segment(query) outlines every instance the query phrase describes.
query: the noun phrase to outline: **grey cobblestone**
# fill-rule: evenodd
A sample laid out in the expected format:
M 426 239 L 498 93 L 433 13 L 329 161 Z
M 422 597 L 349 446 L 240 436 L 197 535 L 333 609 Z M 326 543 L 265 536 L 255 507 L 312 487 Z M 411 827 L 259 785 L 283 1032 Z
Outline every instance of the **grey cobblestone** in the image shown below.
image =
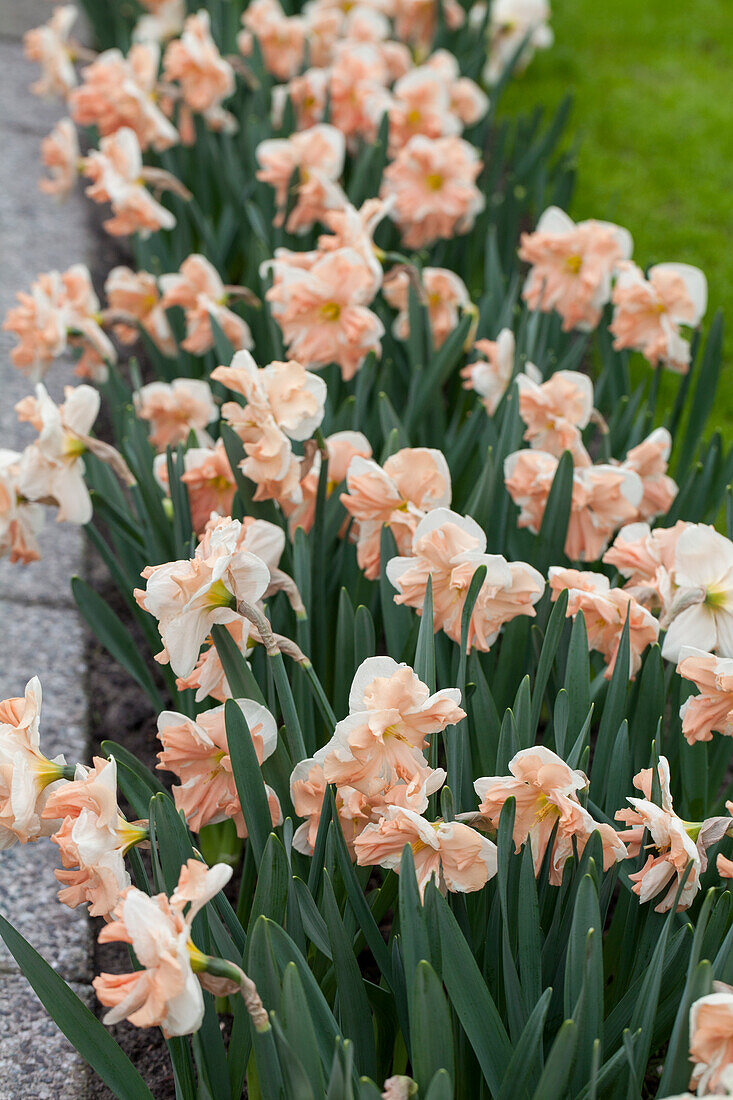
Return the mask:
M 81 192 L 62 205 L 39 192 L 40 139 L 63 114 L 63 105 L 38 99 L 27 92 L 38 70 L 24 58 L 20 40 L 25 30 L 48 19 L 53 9 L 45 0 L 0 0 L 0 145 L 0 321 L 19 291 L 27 288 L 40 271 L 65 268 L 75 262 L 90 262 L 94 245 Z M 41 538 L 42 561 L 23 567 L 0 561 L 0 698 L 22 694 L 27 679 L 38 673 L 43 686 L 42 749 L 51 757 L 63 752 L 69 762 L 87 758 L 87 709 L 83 627 L 70 599 L 70 575 L 81 571 L 85 538 L 81 529 L 57 524 L 50 508 Z M 87 1093 L 88 1069 L 41 1006 L 4 946 L 0 950 L 0 1100 L 83 1100 Z M 0 853 L 0 910 L 87 1002 L 91 1001 L 91 935 L 86 915 L 58 904 L 54 868 L 60 865 L 56 846 L 46 840 Z M 0 331 L 0 438 L 5 446 L 21 448 L 34 434 L 15 417 L 14 404 L 33 387 L 8 361 L 14 337 Z M 60 399 L 64 385 L 74 381 L 72 364 L 68 361 L 55 364 L 45 380 L 54 399 Z

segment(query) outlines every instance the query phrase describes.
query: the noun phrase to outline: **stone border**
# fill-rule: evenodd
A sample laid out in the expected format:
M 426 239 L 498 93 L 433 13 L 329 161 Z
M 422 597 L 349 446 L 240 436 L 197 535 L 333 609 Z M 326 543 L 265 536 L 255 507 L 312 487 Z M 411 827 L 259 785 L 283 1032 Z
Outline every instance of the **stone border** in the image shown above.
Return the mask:
M 0 270 L 0 318 L 4 317 L 18 290 L 27 289 L 37 273 L 91 260 L 95 243 L 81 193 L 61 205 L 38 191 L 40 141 L 63 112 L 58 103 L 47 103 L 28 93 L 36 69 L 24 59 L 21 41 L 23 31 L 48 19 L 52 8 L 39 0 L 0 0 Z M 24 567 L 0 560 L 0 698 L 22 694 L 27 680 L 37 673 L 43 685 L 42 746 L 50 757 L 62 752 L 71 763 L 86 758 L 88 735 L 84 628 L 71 599 L 69 578 L 83 569 L 84 533 L 77 527 L 57 525 L 50 511 L 41 538 L 42 560 Z M 39 1100 L 82 1100 L 87 1095 L 88 1068 L 49 1018 L 3 945 L 0 949 L 0 1100 L 27 1096 Z M 90 1000 L 92 942 L 85 912 L 68 910 L 57 902 L 54 868 L 59 865 L 56 846 L 45 841 L 0 852 L 0 910 L 85 1000 Z M 35 434 L 16 421 L 14 403 L 31 391 L 31 383 L 10 365 L 8 353 L 15 339 L 0 332 L 0 429 L 3 446 L 21 449 Z M 70 361 L 53 366 L 45 383 L 56 400 L 74 379 Z

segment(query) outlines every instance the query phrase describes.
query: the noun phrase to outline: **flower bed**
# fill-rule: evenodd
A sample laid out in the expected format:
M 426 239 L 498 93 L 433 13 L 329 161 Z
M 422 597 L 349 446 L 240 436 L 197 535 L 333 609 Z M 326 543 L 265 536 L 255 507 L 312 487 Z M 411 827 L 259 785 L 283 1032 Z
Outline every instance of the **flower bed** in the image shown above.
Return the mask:
M 79 182 L 105 212 L 105 231 L 130 241 L 131 261 L 108 272 L 101 303 L 83 265 L 41 274 L 4 321 L 17 340 L 11 359 L 36 387 L 16 408 L 38 435 L 21 453 L 3 451 L 0 469 L 0 547 L 21 565 L 39 556 L 35 537 L 49 507 L 59 521 L 83 524 L 117 591 L 113 598 L 76 577 L 71 590 L 92 631 L 158 716 L 146 745 L 107 728 L 91 763 L 43 756 L 40 669 L 30 669 L 25 695 L 0 703 L 0 844 L 49 839 L 59 847 L 59 900 L 102 919 L 99 942 L 118 966 L 93 981 L 106 1023 L 162 1030 L 178 1096 L 349 1097 L 623 1097 L 733 1091 L 730 749 L 733 706 L 733 524 L 728 487 L 733 461 L 719 436 L 703 439 L 720 370 L 721 317 L 707 324 L 705 274 L 681 261 L 639 267 L 625 226 L 568 218 L 573 168 L 561 145 L 567 110 L 505 122 L 498 107 L 504 84 L 552 40 L 545 3 L 416 0 L 343 7 L 321 0 L 287 11 L 274 0 L 220 2 L 187 14 L 182 0 L 146 1 L 141 12 L 88 2 L 101 53 L 73 41 L 74 8 L 64 5 L 26 39 L 27 54 L 42 65 L 35 92 L 63 95 L 70 113 L 43 143 L 44 190 L 60 198 Z M 116 1096 L 152 1095 L 126 1051 L 5 920 L 0 933 L 51 1015 Z M 70 347 L 81 379 L 57 407 L 41 380 Z M 662 371 L 680 376 L 673 408 L 657 408 Z M 632 388 L 631 360 L 648 362 L 646 381 Z M 725 504 L 727 534 L 713 527 Z

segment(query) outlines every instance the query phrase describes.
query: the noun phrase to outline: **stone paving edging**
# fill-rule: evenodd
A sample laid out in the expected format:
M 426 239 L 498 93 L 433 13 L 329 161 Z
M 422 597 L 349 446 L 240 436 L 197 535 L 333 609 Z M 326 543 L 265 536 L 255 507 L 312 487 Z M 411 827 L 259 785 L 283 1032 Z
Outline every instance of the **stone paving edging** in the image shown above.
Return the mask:
M 42 0 L 0 0 L 0 320 L 12 303 L 17 290 L 27 289 L 37 273 L 91 260 L 95 243 L 81 194 L 60 205 L 38 191 L 40 141 L 63 112 L 59 104 L 41 101 L 27 92 L 36 70 L 24 58 L 20 39 L 24 31 L 47 20 L 52 9 Z M 42 560 L 24 567 L 0 559 L 0 698 L 22 694 L 27 680 L 38 673 L 43 686 L 42 746 L 49 757 L 63 752 L 71 763 L 87 757 L 87 700 L 84 629 L 70 596 L 70 576 L 83 570 L 84 536 L 81 529 L 56 523 L 50 510 L 41 539 Z M 0 949 L 0 1100 L 82 1100 L 87 1094 L 88 1069 L 44 1010 L 3 945 Z M 57 848 L 46 841 L 0 852 L 0 910 L 86 1001 L 90 999 L 92 947 L 89 925 L 83 910 L 71 911 L 58 903 L 54 868 L 59 865 Z M 0 331 L 0 438 L 3 446 L 21 449 L 35 434 L 16 420 L 14 404 L 32 390 L 31 384 L 10 365 L 8 354 L 15 340 Z M 55 364 L 45 381 L 52 396 L 58 401 L 65 385 L 74 381 L 71 363 Z

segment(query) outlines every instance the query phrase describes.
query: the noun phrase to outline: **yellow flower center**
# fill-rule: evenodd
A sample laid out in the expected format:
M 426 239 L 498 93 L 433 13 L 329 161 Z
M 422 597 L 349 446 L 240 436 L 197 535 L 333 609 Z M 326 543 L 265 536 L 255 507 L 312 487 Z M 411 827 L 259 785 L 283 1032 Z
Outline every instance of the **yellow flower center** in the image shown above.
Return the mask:
M 234 607 L 234 598 L 231 592 L 227 589 L 222 579 L 212 584 L 208 592 L 208 597 L 207 601 L 210 607 Z
M 437 191 L 441 189 L 444 181 L 443 176 L 439 173 L 429 173 L 426 178 L 426 185 L 430 190 Z
M 420 123 L 421 117 L 421 113 L 418 108 L 413 108 L 407 113 L 406 120 L 410 126 L 414 126 Z
M 33 768 L 41 788 L 44 788 L 50 784 L 64 777 L 64 765 L 55 763 L 49 760 L 44 757 L 38 756 L 35 764 Z
M 712 587 L 707 589 L 704 602 L 707 607 L 714 609 L 719 609 L 725 607 L 727 593 L 725 589 L 717 589 Z
M 205 972 L 209 957 L 198 949 L 191 939 L 189 939 L 186 946 L 190 961 L 191 968 L 194 973 Z
M 121 817 L 118 820 L 117 833 L 122 843 L 122 849 L 124 855 L 134 846 L 143 841 L 148 839 L 149 834 L 147 828 L 129 823 Z
M 323 305 L 321 309 L 321 314 L 326 321 L 336 321 L 339 319 L 341 311 L 341 307 L 339 303 L 335 302 L 328 302 Z
M 87 448 L 83 442 L 78 437 L 66 432 L 64 440 L 64 456 L 71 458 L 75 458 L 84 454 Z
M 572 255 L 566 258 L 565 264 L 567 271 L 572 274 L 578 274 L 582 266 L 582 257 L 579 255 Z
M 559 810 L 557 806 L 549 800 L 545 794 L 541 793 L 538 798 L 537 807 L 535 818 L 536 822 L 540 822 L 549 816 L 555 815 L 559 815 Z

